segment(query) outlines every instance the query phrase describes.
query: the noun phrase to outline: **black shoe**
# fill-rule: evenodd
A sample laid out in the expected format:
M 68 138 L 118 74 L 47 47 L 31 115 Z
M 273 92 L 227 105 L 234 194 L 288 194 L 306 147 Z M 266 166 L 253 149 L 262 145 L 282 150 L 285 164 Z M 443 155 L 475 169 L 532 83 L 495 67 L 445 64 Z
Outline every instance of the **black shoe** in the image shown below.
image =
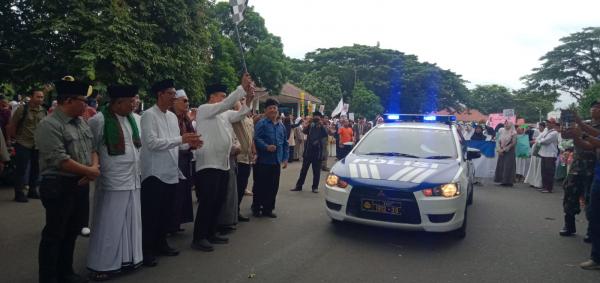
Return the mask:
M 302 191 L 302 188 L 300 187 L 296 187 L 296 188 L 289 190 L 292 191 Z
M 221 227 L 220 227 L 216 230 L 220 233 L 218 234 L 225 235 L 230 234 L 234 232 L 238 229 L 234 226 L 223 226 Z
M 312 189 L 312 193 L 317 193 L 320 191 L 317 189 Z
M 562 236 L 573 236 L 575 233 L 576 232 L 572 230 L 567 228 L 568 227 L 564 227 L 559 231 L 559 235 Z
M 588 235 L 586 235 L 583 240 L 585 243 L 592 243 L 592 240 L 590 236 Z
M 277 215 L 275 213 L 271 212 L 265 213 L 263 211 L 263 216 L 269 217 L 272 218 L 277 218 Z
M 209 237 L 208 240 L 211 244 L 226 244 L 230 241 L 229 240 L 228 238 L 215 235 L 216 236 Z
M 164 246 L 166 247 L 161 248 L 159 252 L 160 255 L 165 256 L 175 256 L 179 255 L 180 252 L 176 249 L 172 248 L 168 246 Z
M 84 283 L 89 282 L 89 280 L 85 278 L 78 275 L 79 274 L 71 273 L 73 274 L 66 275 L 61 278 L 60 282 L 69 283 Z
M 157 266 L 158 262 L 157 258 L 155 256 L 149 255 L 143 255 L 143 265 L 147 267 L 153 267 Z
M 191 246 L 193 249 L 207 252 L 211 252 L 214 251 L 214 248 L 212 244 L 206 239 L 203 239 L 196 242 L 193 242 Z
M 26 197 L 24 193 L 19 193 L 15 195 L 15 199 L 13 199 L 17 202 L 23 203 L 27 203 L 29 201 L 27 197 Z
M 34 190 L 30 190 L 27 195 L 28 198 L 33 199 L 38 199 L 40 198 L 38 193 Z
M 330 170 L 330 168 L 324 167 L 320 169 L 323 171 L 329 172 Z
M 251 219 L 240 214 L 238 214 L 238 221 L 241 222 L 249 222 L 250 220 Z

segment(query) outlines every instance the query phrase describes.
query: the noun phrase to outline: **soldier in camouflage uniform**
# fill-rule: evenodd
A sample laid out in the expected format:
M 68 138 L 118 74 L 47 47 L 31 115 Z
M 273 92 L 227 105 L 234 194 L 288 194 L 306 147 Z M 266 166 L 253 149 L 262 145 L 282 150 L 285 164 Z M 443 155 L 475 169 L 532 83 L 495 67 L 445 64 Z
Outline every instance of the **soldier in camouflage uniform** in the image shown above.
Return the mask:
M 585 150 L 575 145 L 574 151 L 573 162 L 566 178 L 563 184 L 564 196 L 563 200 L 564 218 L 565 224 L 559 233 L 562 236 L 572 236 L 576 231 L 575 220 L 575 216 L 581 212 L 580 203 L 580 198 L 584 197 L 585 203 L 585 214 L 588 221 L 590 213 L 589 204 L 590 190 L 594 175 L 593 170 L 596 158 L 594 152 Z M 589 226 L 585 238 L 586 242 L 589 237 Z M 567 138 L 563 133 L 563 138 Z
M 571 236 L 576 232 L 575 221 L 575 215 L 581 213 L 580 202 L 580 198 L 584 197 L 586 219 L 590 222 L 590 191 L 594 176 L 594 169 L 596 158 L 596 151 L 585 150 L 579 146 L 575 145 L 574 151 L 573 162 L 566 178 L 563 184 L 564 195 L 563 202 L 565 226 L 558 232 L 562 236 Z M 596 129 L 600 129 L 600 118 L 597 113 L 591 109 L 592 121 L 591 126 Z M 590 228 L 588 224 L 587 232 L 584 241 L 590 243 Z M 571 139 L 568 132 L 563 132 L 563 138 Z M 594 105 L 599 104 L 596 101 Z

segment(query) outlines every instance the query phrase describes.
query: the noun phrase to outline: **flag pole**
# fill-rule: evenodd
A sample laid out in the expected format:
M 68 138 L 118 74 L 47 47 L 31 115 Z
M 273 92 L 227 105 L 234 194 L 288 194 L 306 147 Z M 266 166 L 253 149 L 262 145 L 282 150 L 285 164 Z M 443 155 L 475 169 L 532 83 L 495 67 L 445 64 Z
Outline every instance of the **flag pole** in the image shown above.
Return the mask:
M 243 46 L 241 42 L 240 34 L 239 33 L 238 24 L 235 24 L 235 29 L 237 37 L 240 50 L 241 54 L 242 64 L 244 72 L 244 73 L 248 73 L 245 58 Z

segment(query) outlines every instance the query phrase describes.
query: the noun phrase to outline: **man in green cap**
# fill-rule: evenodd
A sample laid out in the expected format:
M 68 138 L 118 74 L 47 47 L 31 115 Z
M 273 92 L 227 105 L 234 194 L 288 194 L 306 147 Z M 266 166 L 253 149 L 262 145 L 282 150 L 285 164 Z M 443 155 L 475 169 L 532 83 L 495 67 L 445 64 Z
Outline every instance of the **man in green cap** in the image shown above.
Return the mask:
M 84 214 L 89 206 L 88 199 L 83 200 L 80 196 L 81 191 L 89 190 L 89 182 L 95 180 L 100 174 L 97 155 L 93 148 L 93 135 L 87 123 L 80 117 L 86 108 L 86 97 L 91 87 L 87 84 L 74 80 L 71 76 L 55 83 L 58 105 L 56 109 L 39 124 L 35 132 L 36 145 L 39 150 L 39 160 L 42 179 L 40 187 L 40 197 L 46 212 L 46 224 L 42 232 L 42 237 L 39 250 L 39 282 L 86 282 L 86 280 L 73 272 L 73 253 L 76 239 L 82 227 L 79 215 Z

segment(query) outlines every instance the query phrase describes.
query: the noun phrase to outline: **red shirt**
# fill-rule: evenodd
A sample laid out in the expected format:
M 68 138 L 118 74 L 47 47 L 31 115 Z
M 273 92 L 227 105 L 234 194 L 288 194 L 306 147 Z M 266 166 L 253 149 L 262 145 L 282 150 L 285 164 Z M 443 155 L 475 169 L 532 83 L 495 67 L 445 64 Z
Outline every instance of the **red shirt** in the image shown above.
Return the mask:
M 353 132 L 352 128 L 347 128 L 343 127 L 338 130 L 338 134 L 340 135 L 340 142 L 341 144 L 354 141 L 353 140 Z

